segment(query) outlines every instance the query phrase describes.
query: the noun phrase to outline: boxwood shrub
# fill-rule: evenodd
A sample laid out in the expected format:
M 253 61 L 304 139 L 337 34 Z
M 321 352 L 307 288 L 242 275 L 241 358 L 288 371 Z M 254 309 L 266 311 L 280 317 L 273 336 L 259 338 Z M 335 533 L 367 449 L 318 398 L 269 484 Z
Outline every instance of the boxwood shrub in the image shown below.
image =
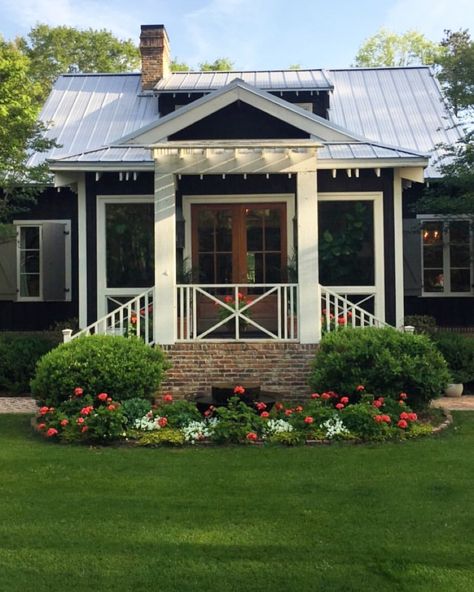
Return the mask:
M 56 405 L 65 400 L 71 395 L 76 387 L 81 387 L 85 394 L 95 395 L 102 392 L 110 393 L 117 402 L 133 398 L 143 398 L 151 400 L 159 387 L 167 367 L 162 349 L 147 346 L 138 338 L 128 338 L 112 336 L 94 335 L 79 338 L 61 345 L 47 354 L 38 362 L 36 374 L 31 383 L 32 394 L 41 405 Z
M 474 338 L 460 334 L 445 332 L 440 332 L 431 337 L 446 361 L 454 383 L 469 383 L 474 381 Z
M 451 379 L 445 360 L 428 337 L 400 332 L 391 328 L 378 328 L 370 327 L 361 329 L 348 328 L 330 333 L 324 336 L 316 355 L 310 380 L 311 388 L 316 391 L 330 390 L 340 393 L 355 396 L 359 385 L 363 385 L 367 392 L 394 398 L 402 392 L 408 393 L 411 406 L 419 409 L 428 405 L 431 399 L 438 397 Z
M 59 341 L 58 336 L 52 333 L 38 334 L 4 333 L 0 335 L 0 391 L 5 391 L 12 394 L 18 394 L 29 393 L 30 385 L 30 381 L 34 375 L 36 364 L 39 359 L 49 351 L 58 345 Z

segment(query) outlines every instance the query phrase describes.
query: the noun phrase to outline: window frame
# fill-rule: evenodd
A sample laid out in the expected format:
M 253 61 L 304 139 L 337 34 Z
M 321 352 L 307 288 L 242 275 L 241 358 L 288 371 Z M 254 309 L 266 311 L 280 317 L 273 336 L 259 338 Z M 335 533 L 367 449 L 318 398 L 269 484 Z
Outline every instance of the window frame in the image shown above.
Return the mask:
M 417 215 L 417 219 L 420 223 L 421 276 L 421 296 L 430 298 L 453 297 L 469 298 L 474 296 L 474 220 L 472 216 L 466 215 L 451 216 L 422 214 L 424 215 Z M 470 272 L 470 290 L 465 292 L 456 292 L 451 290 L 451 275 L 450 232 L 449 224 L 452 222 L 458 222 L 463 221 L 469 223 Z M 442 223 L 442 232 L 443 266 L 442 271 L 444 278 L 444 285 L 442 291 L 432 292 L 425 291 L 424 274 L 425 270 L 424 259 L 424 248 L 423 237 L 424 223 L 437 222 Z
M 58 220 L 54 219 L 43 220 L 12 220 L 17 232 L 16 260 L 17 302 L 46 302 L 44 296 L 43 243 L 43 225 L 48 223 L 53 224 L 64 224 L 66 233 L 65 240 L 65 284 L 66 294 L 63 302 L 71 301 L 72 297 L 71 292 L 71 220 L 62 219 Z M 21 229 L 24 227 L 39 227 L 39 296 L 20 296 L 21 284 Z M 62 300 L 57 300 L 57 302 L 62 302 Z

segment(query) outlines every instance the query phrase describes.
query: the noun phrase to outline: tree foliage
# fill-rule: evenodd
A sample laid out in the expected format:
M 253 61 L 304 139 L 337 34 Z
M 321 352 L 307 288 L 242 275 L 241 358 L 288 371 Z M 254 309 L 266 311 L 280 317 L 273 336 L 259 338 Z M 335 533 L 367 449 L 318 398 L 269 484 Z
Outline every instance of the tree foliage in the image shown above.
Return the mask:
M 38 107 L 36 99 L 39 93 L 39 85 L 30 79 L 30 65 L 28 57 L 21 52 L 15 43 L 6 42 L 0 39 L 0 188 L 0 223 L 8 222 L 12 215 L 27 208 L 34 199 L 39 187 L 47 181 L 47 171 L 45 165 L 27 168 L 25 163 L 29 151 L 41 152 L 49 149 L 53 143 L 42 136 L 46 128 L 37 121 Z
M 191 70 L 191 69 L 187 63 L 178 61 L 178 58 L 174 58 L 171 63 L 170 68 L 172 72 L 192 71 Z
M 218 58 L 213 62 L 203 62 L 199 64 L 199 69 L 202 71 L 230 71 L 234 68 L 234 63 L 230 59 L 226 58 Z
M 389 30 L 381 28 L 376 34 L 366 39 L 360 47 L 356 55 L 355 62 L 355 66 L 361 67 L 404 66 L 423 64 L 432 64 L 436 61 L 443 50 L 440 45 L 429 40 L 421 33 L 414 30 L 410 30 L 402 34 L 397 34 Z
M 472 110 L 474 103 L 474 41 L 471 40 L 468 30 L 461 30 L 453 32 L 449 30 L 445 30 L 445 38 L 440 42 L 444 50 L 438 57 L 437 61 L 441 69 L 438 76 L 443 88 L 444 94 L 453 108 L 456 114 L 466 109 Z
M 39 85 L 40 95 L 40 100 L 44 100 L 49 93 L 53 82 L 61 73 L 76 72 L 121 72 L 132 71 L 138 68 L 140 64 L 140 55 L 137 47 L 132 40 L 121 40 L 115 37 L 110 31 L 89 29 L 81 30 L 66 26 L 51 27 L 45 24 L 39 24 L 31 29 L 26 38 L 18 38 L 17 43 L 21 51 L 30 59 L 30 78 Z

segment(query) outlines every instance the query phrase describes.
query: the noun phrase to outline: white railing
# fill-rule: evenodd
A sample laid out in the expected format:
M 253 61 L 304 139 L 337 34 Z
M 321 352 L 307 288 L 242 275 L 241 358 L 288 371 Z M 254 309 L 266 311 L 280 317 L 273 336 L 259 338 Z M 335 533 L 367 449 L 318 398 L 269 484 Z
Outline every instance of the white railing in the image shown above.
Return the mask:
M 143 339 L 147 345 L 154 345 L 153 330 L 154 300 L 154 288 L 150 288 L 141 294 L 131 299 L 94 323 L 93 323 L 72 336 L 70 331 L 64 332 L 64 341 L 69 341 L 76 338 L 87 335 L 100 334 L 104 335 L 137 336 Z
M 362 294 L 357 303 L 352 302 L 344 295 L 338 293 L 324 286 L 320 286 L 321 298 L 321 314 L 322 332 L 329 332 L 341 327 L 365 327 L 369 326 L 382 327 L 389 325 L 378 318 L 373 314 L 364 309 L 361 304 L 366 303 L 373 299 L 375 295 L 371 294 L 364 296 Z
M 216 340 L 222 341 L 263 340 L 296 341 L 298 338 L 298 284 L 206 284 L 204 285 L 177 285 L 177 296 L 178 315 L 177 324 L 177 341 Z

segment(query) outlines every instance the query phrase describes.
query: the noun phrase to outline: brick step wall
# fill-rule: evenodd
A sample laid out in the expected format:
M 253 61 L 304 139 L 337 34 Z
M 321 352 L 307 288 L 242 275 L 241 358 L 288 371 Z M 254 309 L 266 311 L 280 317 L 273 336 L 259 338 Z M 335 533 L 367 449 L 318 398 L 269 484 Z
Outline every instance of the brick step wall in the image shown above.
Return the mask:
M 179 398 L 196 393 L 210 394 L 212 384 L 223 382 L 234 384 L 257 383 L 265 390 L 281 393 L 282 398 L 297 399 L 306 397 L 310 392 L 308 381 L 317 345 L 305 345 L 293 343 L 250 343 L 182 343 L 163 347 L 172 366 L 162 386 L 162 392 L 170 392 Z

